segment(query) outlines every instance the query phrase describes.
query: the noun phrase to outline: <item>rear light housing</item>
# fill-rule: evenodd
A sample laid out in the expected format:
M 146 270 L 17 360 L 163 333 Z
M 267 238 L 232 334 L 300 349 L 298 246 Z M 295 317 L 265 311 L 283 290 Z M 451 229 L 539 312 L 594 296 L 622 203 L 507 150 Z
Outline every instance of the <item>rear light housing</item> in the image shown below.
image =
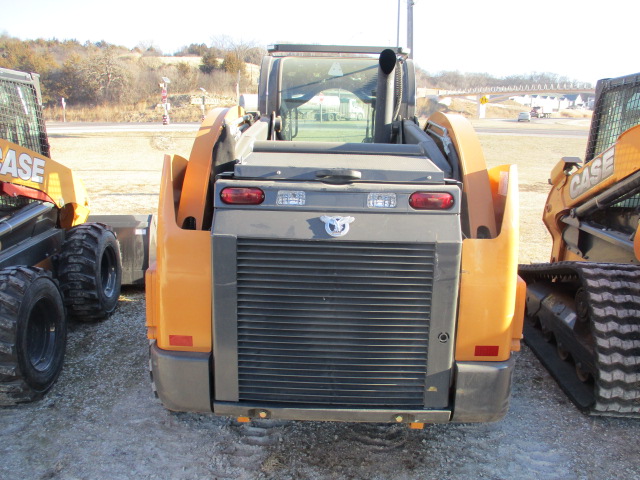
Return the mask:
M 226 187 L 220 193 L 220 197 L 223 203 L 231 205 L 258 205 L 264 202 L 265 197 L 264 193 L 261 189 L 252 187 Z
M 414 192 L 409 198 L 409 203 L 412 208 L 418 210 L 449 210 L 454 204 L 454 197 L 451 193 L 443 192 Z

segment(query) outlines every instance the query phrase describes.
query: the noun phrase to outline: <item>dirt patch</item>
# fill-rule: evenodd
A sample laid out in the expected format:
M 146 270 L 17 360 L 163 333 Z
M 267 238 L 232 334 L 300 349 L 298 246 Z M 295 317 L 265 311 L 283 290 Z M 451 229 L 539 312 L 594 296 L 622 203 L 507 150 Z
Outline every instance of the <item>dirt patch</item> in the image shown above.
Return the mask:
M 520 192 L 529 192 L 544 193 L 548 194 L 549 190 L 549 184 L 547 183 L 536 182 L 531 184 L 524 183 L 520 183 L 519 188 Z
M 156 213 L 161 171 L 165 154 L 175 154 L 188 158 L 197 131 L 195 126 L 193 132 L 117 132 L 113 134 L 82 134 L 66 135 L 58 134 L 50 136 L 52 158 L 72 168 L 83 182 L 87 190 L 91 204 L 91 214 L 139 214 Z
M 176 143 L 174 139 L 171 135 L 167 135 L 155 134 L 151 139 L 151 146 L 153 149 L 165 152 L 166 151 L 174 151 L 176 148 Z

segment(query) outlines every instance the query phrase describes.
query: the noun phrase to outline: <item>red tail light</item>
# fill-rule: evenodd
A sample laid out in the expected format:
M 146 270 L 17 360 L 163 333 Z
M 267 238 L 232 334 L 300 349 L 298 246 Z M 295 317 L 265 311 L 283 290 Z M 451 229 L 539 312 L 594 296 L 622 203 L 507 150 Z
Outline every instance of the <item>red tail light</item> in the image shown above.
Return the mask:
M 412 208 L 420 210 L 446 210 L 452 207 L 454 203 L 454 198 L 452 194 L 443 192 L 414 192 L 409 199 L 409 203 Z
M 476 347 L 475 345 L 475 356 L 479 356 L 488 357 L 498 356 L 499 352 L 499 346 L 481 346 L 477 345 Z
M 262 203 L 265 197 L 264 193 L 260 188 L 238 187 L 227 187 L 222 190 L 220 194 L 221 200 L 226 204 L 239 205 L 237 204 L 248 205 L 257 205 Z
M 193 345 L 193 338 L 192 336 L 180 335 L 169 335 L 169 344 L 173 346 L 185 346 L 192 347 Z

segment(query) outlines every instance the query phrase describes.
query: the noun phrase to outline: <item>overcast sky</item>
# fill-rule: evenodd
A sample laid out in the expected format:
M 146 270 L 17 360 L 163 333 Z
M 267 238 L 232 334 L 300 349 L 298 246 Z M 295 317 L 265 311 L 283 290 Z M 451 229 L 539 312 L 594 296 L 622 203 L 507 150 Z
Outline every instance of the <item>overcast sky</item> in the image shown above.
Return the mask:
M 398 0 L 254 0 L 190 2 L 159 0 L 110 0 L 106 2 L 87 2 L 83 0 L 3 0 L 0 24 L 0 32 L 21 39 L 52 38 L 94 42 L 102 40 L 131 48 L 139 44 L 153 45 L 170 55 L 181 47 L 193 43 L 211 44 L 214 38 L 225 35 L 245 43 L 255 43 L 262 46 L 279 42 L 392 46 L 397 42 Z M 445 70 L 457 70 L 461 72 L 485 72 L 499 77 L 534 72 L 552 72 L 577 80 L 594 83 L 598 79 L 640 72 L 637 57 L 637 3 L 632 0 L 610 0 L 598 3 L 580 0 L 452 0 L 437 2 L 433 0 L 414 0 L 414 58 L 420 67 L 432 73 Z M 406 45 L 406 0 L 401 0 L 401 44 Z

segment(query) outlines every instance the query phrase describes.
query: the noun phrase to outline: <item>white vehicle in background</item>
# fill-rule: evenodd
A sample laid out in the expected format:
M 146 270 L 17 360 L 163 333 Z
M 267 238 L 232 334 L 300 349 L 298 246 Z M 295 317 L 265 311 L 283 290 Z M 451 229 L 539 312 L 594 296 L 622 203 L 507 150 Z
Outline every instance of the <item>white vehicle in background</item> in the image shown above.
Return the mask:
M 299 113 L 305 117 L 303 118 L 320 121 L 353 120 L 363 120 L 365 117 L 365 112 L 360 101 L 356 98 L 342 97 L 335 95 L 326 95 L 322 94 L 313 97 L 306 103 L 302 105 L 298 108 Z
M 352 120 L 362 120 L 365 118 L 365 114 L 364 110 L 360 101 L 354 98 L 349 98 L 347 102 L 341 102 L 341 112 L 345 119 Z
M 525 121 L 530 122 L 531 120 L 531 114 L 528 112 L 520 112 L 518 115 L 517 120 L 518 122 Z

